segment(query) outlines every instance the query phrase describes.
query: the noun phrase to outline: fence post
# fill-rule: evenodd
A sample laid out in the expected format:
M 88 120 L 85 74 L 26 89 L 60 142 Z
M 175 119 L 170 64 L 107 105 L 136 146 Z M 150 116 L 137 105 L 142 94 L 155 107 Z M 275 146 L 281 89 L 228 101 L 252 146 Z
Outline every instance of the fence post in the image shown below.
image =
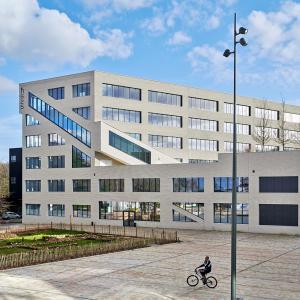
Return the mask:
M 95 222 L 93 226 L 94 228 L 94 235 L 96 232 Z

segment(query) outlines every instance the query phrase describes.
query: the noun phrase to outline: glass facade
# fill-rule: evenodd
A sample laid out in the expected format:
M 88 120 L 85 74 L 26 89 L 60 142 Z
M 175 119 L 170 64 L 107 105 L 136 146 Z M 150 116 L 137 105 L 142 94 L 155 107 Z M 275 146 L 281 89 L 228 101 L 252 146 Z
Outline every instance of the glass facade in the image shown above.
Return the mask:
M 26 192 L 40 192 L 41 190 L 41 180 L 27 180 L 25 181 L 26 185 Z
M 59 156 L 48 156 L 48 168 L 65 168 L 65 156 L 63 155 Z
M 103 120 L 108 120 L 124 122 L 131 123 L 141 123 L 141 112 L 139 111 L 128 110 L 115 108 L 107 107 L 103 107 L 102 110 L 102 116 Z
M 41 114 L 55 124 L 83 143 L 84 144 L 89 147 L 91 146 L 91 136 L 90 132 L 63 114 L 58 111 L 54 108 L 42 100 L 30 93 L 29 94 L 29 106 Z
M 264 127 L 256 126 L 255 129 L 255 134 L 259 136 L 259 137 L 278 138 L 279 134 L 279 130 L 278 128 Z
M 245 152 L 250 152 L 251 148 L 251 144 L 245 143 L 236 143 L 237 151 L 238 152 L 240 153 Z M 224 141 L 224 151 L 227 152 L 233 152 L 233 142 Z
M 246 135 L 251 135 L 251 126 L 247 124 L 238 124 L 237 122 L 236 126 L 236 130 L 237 134 Z M 228 122 L 224 122 L 224 133 L 233 133 L 233 123 Z
M 89 179 L 74 179 L 73 182 L 73 192 L 91 192 L 91 180 Z
M 103 83 L 102 95 L 111 97 L 127 99 L 134 100 L 141 100 L 141 89 L 116 85 L 109 84 Z
M 218 102 L 214 100 L 203 99 L 201 98 L 189 97 L 189 107 L 190 109 L 195 108 L 201 110 L 209 111 L 213 112 L 217 112 L 218 110 Z
M 124 192 L 124 179 L 99 179 L 99 192 Z
M 65 217 L 65 205 L 61 204 L 48 204 L 48 216 L 59 217 Z
M 85 119 L 89 120 L 90 118 L 90 107 L 78 107 L 76 108 L 72 108 L 72 109 L 75 113 L 79 115 Z
M 237 115 L 246 116 L 250 116 L 251 114 L 251 107 L 249 106 L 237 104 L 236 107 L 236 113 Z M 233 114 L 233 110 L 234 108 L 233 103 L 226 103 L 225 101 L 224 106 L 224 113 Z
M 91 167 L 91 157 L 84 153 L 74 146 L 72 146 L 72 168 L 82 168 Z
M 300 131 L 292 130 L 285 130 L 285 135 L 286 139 L 288 139 L 292 141 L 300 141 Z
M 202 177 L 191 177 L 187 178 L 173 178 L 173 192 L 204 192 L 204 178 Z
M 232 214 L 231 205 L 230 203 L 214 203 L 214 223 L 231 223 L 232 218 Z M 248 224 L 249 222 L 249 208 L 248 204 L 244 203 L 242 204 L 237 204 L 237 224 Z
M 232 177 L 214 177 L 214 192 L 232 192 Z M 236 188 L 237 192 L 248 192 L 249 190 L 249 181 L 248 177 L 237 177 L 236 184 Z
M 60 180 L 48 180 L 48 191 L 51 192 L 65 192 L 65 180 L 58 179 Z
M 170 115 L 154 113 L 148 113 L 148 123 L 154 125 L 170 127 L 177 127 L 181 128 L 182 126 L 182 117 L 180 116 Z
M 26 114 L 26 126 L 32 126 L 39 125 L 40 123 L 39 121 L 30 115 Z
M 109 131 L 109 145 L 129 155 L 146 163 L 151 164 L 151 152 L 145 149 L 138 145 L 137 145 L 130 141 L 116 134 L 111 131 Z
M 126 134 L 127 134 L 131 137 L 139 141 L 143 140 L 142 139 L 142 135 L 139 133 L 132 133 L 126 132 Z
M 48 95 L 55 99 L 55 100 L 59 100 L 64 99 L 64 87 L 57 87 L 59 88 L 54 88 L 48 89 Z
M 259 145 L 257 143 L 256 148 L 256 152 L 264 152 L 279 151 L 279 146 L 267 145 L 263 145 L 265 146 Z
M 89 205 L 73 205 L 73 217 L 78 218 L 91 218 L 91 206 Z
M 154 147 L 163 148 L 167 148 L 182 149 L 182 138 L 180 137 L 169 136 L 153 135 L 148 135 L 148 141 L 150 146 Z
M 26 215 L 40 216 L 40 204 L 26 204 Z
M 64 145 L 66 144 L 65 139 L 64 139 L 59 135 L 55 133 L 50 133 L 52 134 L 48 134 L 48 145 L 51 146 L 55 146 Z
M 218 131 L 218 121 L 212 120 L 203 119 L 195 118 L 189 118 L 189 128 L 194 129 L 202 130 L 207 131 Z
M 279 111 L 266 109 L 262 108 L 257 108 L 256 106 L 255 111 L 255 116 L 258 118 L 263 118 L 271 120 L 279 120 Z
M 73 97 L 78 97 L 89 96 L 90 94 L 90 83 L 84 83 L 82 84 L 73 85 L 72 87 L 73 95 Z
M 39 135 L 29 135 L 31 136 L 26 136 L 26 148 L 37 147 L 41 147 L 41 136 Z
M 288 113 L 284 113 L 284 120 L 287 122 L 296 123 L 300 123 L 300 114 Z
M 204 203 L 196 203 L 182 202 L 184 203 L 178 202 L 173 202 L 173 205 L 177 206 L 191 214 L 199 218 L 204 219 Z M 173 210 L 173 221 L 186 222 L 194 222 L 194 220 L 186 216 L 175 210 Z
M 26 169 L 40 169 L 41 167 L 41 158 L 39 157 L 26 157 Z
M 191 150 L 210 151 L 214 152 L 219 150 L 218 147 L 218 141 L 214 140 L 207 140 L 203 139 L 189 138 L 188 141 L 189 145 L 189 149 Z
M 182 106 L 182 96 L 180 95 L 165 93 L 154 91 L 148 91 L 148 100 L 149 102 L 153 102 L 163 104 L 173 105 L 178 106 Z
M 158 178 L 135 178 L 133 179 L 132 180 L 132 191 L 135 192 L 160 192 L 160 179 Z
M 126 212 L 131 212 L 134 216 L 134 221 L 155 221 L 160 222 L 160 202 L 128 202 L 106 201 L 99 201 L 99 219 L 116 220 L 123 220 L 127 216 Z

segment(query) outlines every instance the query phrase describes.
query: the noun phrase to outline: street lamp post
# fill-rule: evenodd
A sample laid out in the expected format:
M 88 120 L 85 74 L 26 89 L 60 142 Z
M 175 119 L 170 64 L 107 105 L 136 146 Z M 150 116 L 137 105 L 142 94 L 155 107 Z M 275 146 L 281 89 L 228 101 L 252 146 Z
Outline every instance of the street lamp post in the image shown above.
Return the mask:
M 238 33 L 236 30 L 236 12 L 234 15 L 234 25 L 233 40 L 234 44 L 233 46 L 234 50 L 232 52 L 228 49 L 224 50 L 223 56 L 228 57 L 232 54 L 234 55 L 234 74 L 233 81 L 234 79 L 233 102 L 233 154 L 232 177 L 232 203 L 231 207 L 232 211 L 232 219 L 231 242 L 231 300 L 236 300 L 236 263 L 237 233 L 237 189 L 237 150 L 236 122 L 236 46 L 239 42 L 243 47 L 247 45 L 246 39 L 242 38 L 238 41 L 236 39 L 237 36 L 241 34 L 246 34 L 248 30 L 244 27 L 240 27 Z

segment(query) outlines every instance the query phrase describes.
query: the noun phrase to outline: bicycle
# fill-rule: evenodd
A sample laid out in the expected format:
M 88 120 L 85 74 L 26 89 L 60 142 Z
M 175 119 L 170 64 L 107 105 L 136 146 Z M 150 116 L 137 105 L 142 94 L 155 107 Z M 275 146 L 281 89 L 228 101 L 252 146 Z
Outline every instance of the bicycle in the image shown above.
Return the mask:
M 203 282 L 204 278 L 199 271 L 198 273 L 197 271 L 198 267 L 197 269 L 196 267 L 195 272 L 196 275 L 193 274 L 187 277 L 187 284 L 192 287 L 194 287 L 198 284 L 200 280 Z M 207 287 L 211 288 L 215 288 L 217 285 L 217 279 L 215 278 L 216 277 L 210 276 L 206 278 L 206 282 L 204 283 Z

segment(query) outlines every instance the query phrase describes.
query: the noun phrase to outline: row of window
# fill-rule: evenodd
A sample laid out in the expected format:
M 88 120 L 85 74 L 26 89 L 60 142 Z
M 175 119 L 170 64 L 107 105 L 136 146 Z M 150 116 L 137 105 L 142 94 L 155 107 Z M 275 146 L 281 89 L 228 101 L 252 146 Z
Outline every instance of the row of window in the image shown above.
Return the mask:
M 182 117 L 180 116 L 170 115 L 154 113 L 148 113 L 148 123 L 154 125 L 170 127 L 177 127 L 181 128 L 182 126 Z
M 90 94 L 90 83 L 84 83 L 82 84 L 72 85 L 72 92 L 73 92 L 72 96 L 75 97 L 89 96 Z M 61 100 L 65 98 L 65 94 L 64 87 L 55 87 L 57 88 L 52 88 L 48 89 L 48 95 L 54 99 L 57 100 Z

